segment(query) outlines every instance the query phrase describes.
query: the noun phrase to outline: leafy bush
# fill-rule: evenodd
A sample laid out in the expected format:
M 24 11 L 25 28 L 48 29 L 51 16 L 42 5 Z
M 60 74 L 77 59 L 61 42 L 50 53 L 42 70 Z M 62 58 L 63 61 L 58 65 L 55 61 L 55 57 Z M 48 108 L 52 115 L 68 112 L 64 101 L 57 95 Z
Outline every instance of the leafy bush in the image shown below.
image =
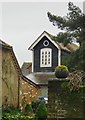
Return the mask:
M 4 114 L 5 113 L 12 114 L 16 114 L 20 113 L 20 110 L 17 108 L 13 106 L 9 106 L 5 108 L 2 107 L 2 113 Z
M 44 120 L 47 118 L 47 109 L 45 104 L 42 100 L 38 107 L 36 111 L 36 114 L 35 115 L 37 119 Z
M 2 120 L 33 120 L 34 118 L 34 116 L 30 116 L 26 115 L 20 113 L 16 114 L 4 113 L 2 116 Z
M 33 112 L 35 113 L 40 103 L 40 101 L 36 100 L 38 101 L 33 101 L 31 105 L 32 105 Z
M 34 114 L 28 115 L 27 115 L 24 113 L 20 111 L 19 110 L 18 108 L 10 107 L 8 107 L 8 108 L 2 111 L 2 120 L 33 120 L 34 118 Z M 26 108 L 27 110 L 29 109 L 27 108 Z M 30 109 L 29 111 L 31 111 Z
M 25 109 L 26 116 L 27 115 L 31 115 L 33 112 L 32 108 L 30 104 L 26 104 Z

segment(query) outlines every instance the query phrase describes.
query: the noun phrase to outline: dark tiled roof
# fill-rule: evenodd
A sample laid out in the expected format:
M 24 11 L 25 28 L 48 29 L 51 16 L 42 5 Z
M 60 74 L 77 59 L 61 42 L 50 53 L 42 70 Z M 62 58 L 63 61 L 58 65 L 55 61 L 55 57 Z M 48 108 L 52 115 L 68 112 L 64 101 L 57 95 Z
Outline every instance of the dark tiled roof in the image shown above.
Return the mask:
M 48 85 L 48 80 L 51 78 L 56 78 L 54 74 L 54 72 L 34 72 L 36 73 L 32 73 L 26 76 L 26 77 L 38 85 Z

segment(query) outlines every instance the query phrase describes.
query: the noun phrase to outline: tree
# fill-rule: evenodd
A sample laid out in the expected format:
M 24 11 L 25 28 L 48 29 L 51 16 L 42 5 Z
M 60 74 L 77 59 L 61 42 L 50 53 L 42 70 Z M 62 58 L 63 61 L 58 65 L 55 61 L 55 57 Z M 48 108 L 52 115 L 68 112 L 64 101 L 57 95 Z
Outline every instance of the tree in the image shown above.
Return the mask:
M 46 120 L 47 116 L 47 109 L 45 104 L 44 101 L 41 101 L 36 111 L 36 118 L 39 120 Z
M 47 14 L 49 19 L 49 21 L 53 23 L 53 25 L 59 27 L 57 28 L 62 30 L 62 32 L 61 32 L 55 37 L 55 41 L 62 42 L 64 42 L 62 43 L 66 46 L 69 43 L 73 42 L 74 40 L 80 44 L 80 48 L 75 52 L 70 55 L 67 62 L 69 68 L 70 64 L 70 62 L 71 64 L 72 62 L 71 67 L 77 68 L 76 67 L 85 71 L 85 56 L 84 58 L 85 54 L 85 47 L 84 49 L 85 43 L 85 14 L 83 13 L 82 12 L 80 8 L 76 6 L 71 2 L 69 2 L 68 5 L 68 9 L 69 13 L 66 13 L 68 14 L 64 17 L 52 15 L 49 11 Z

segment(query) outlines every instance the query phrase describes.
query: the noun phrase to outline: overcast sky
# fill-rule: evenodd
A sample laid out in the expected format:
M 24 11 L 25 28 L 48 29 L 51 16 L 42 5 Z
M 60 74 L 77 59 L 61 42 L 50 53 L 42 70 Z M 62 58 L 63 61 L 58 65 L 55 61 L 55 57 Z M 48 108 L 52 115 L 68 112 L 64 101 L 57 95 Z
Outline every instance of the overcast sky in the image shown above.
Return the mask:
M 63 16 L 65 16 L 66 15 L 68 11 L 66 10 L 68 9 L 67 4 L 69 2 L 60 2 L 56 1 L 58 2 L 4 2 L 0 4 L 0 8 L 2 8 L 0 12 L 1 14 L 2 12 L 2 23 L 0 19 L 0 21 L 2 26 L 2 30 L 0 29 L 2 32 L 2 35 L 0 34 L 1 39 L 12 46 L 13 46 L 14 51 L 20 65 L 20 66 L 24 63 L 22 62 L 27 62 L 32 61 L 32 55 L 31 51 L 28 51 L 28 47 L 36 40 L 43 31 L 46 31 L 54 35 L 55 35 L 60 31 L 55 27 L 53 26 L 51 22 L 49 22 L 49 20 L 47 16 L 47 13 L 48 11 L 56 15 Z M 74 3 L 82 9 L 83 7 L 83 2 L 75 2 L 77 3 Z

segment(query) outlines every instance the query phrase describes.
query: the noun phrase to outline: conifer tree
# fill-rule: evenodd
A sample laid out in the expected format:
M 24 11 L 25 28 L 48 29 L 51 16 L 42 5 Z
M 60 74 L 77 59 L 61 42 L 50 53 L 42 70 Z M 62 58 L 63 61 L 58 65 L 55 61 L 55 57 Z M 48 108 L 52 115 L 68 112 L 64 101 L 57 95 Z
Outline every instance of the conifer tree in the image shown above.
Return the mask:
M 47 109 L 45 104 L 44 101 L 41 101 L 41 102 L 38 107 L 36 111 L 36 118 L 39 120 L 46 120 L 47 116 Z
M 53 25 L 59 27 L 57 28 L 63 31 L 61 32 L 55 37 L 55 41 L 61 42 L 64 43 L 65 46 L 69 43 L 73 42 L 74 40 L 79 43 L 80 47 L 79 50 L 78 50 L 70 55 L 67 61 L 68 67 L 70 67 L 80 69 L 85 71 L 85 15 L 78 6 L 75 5 L 71 2 L 69 2 L 68 5 L 68 11 L 69 11 L 66 16 L 63 17 L 59 16 L 53 15 L 49 12 L 47 13 L 49 20 L 49 21 L 53 23 Z

